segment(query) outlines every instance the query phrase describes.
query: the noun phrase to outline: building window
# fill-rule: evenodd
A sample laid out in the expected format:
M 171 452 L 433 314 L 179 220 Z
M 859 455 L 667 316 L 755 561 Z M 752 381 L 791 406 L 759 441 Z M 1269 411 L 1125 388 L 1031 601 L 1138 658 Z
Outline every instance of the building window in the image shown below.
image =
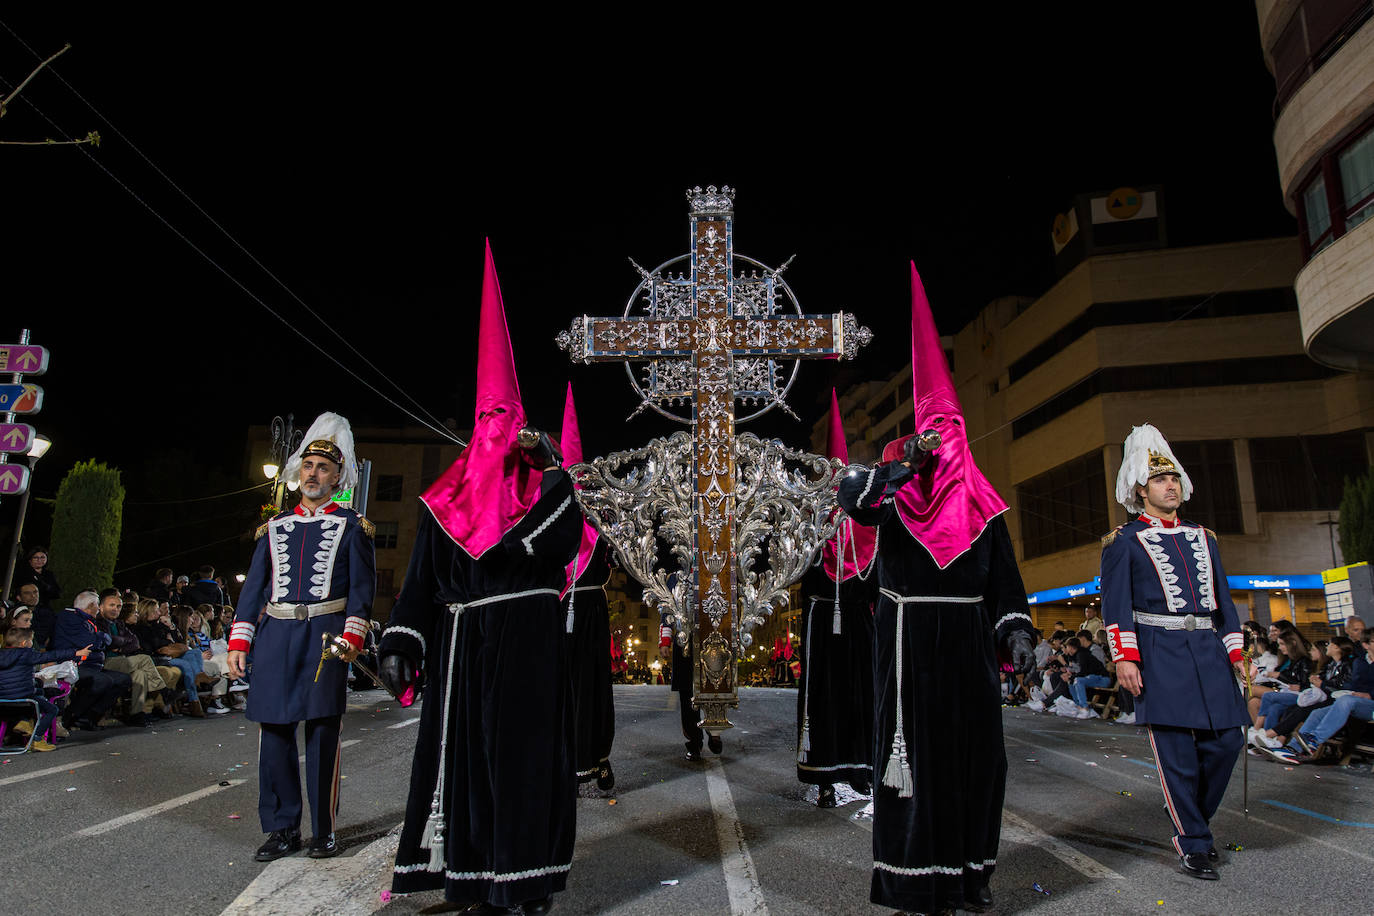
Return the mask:
M 1107 531 L 1109 523 L 1105 474 L 1101 449 L 1059 466 L 1017 487 L 1017 492 L 1024 559 L 1031 559 L 1097 541 Z
M 1345 220 L 1348 229 L 1362 222 L 1374 213 L 1374 128 L 1365 133 L 1337 157 L 1338 166 L 1343 192 L 1346 215 Z
M 397 502 L 402 500 L 403 480 L 403 475 L 379 475 L 375 500 L 385 502 Z
M 1257 507 L 1261 512 L 1329 510 L 1338 509 L 1346 479 L 1364 474 L 1368 465 L 1363 432 L 1354 431 L 1333 435 L 1252 439 L 1250 448 Z
M 1198 522 L 1220 533 L 1243 533 L 1243 525 L 1236 468 L 1234 444 L 1231 440 L 1206 440 L 1171 443 L 1175 455 L 1190 478 L 1193 488 L 1192 496 L 1180 511 L 1189 520 Z
M 1330 212 L 1327 202 L 1325 182 L 1323 176 L 1319 175 L 1302 193 L 1303 208 L 1306 225 L 1306 234 L 1309 250 L 1314 253 L 1332 242 Z
M 399 531 L 399 524 L 395 522 L 376 522 L 375 527 L 374 543 L 376 549 L 396 549 Z
M 1275 116 L 1303 84 L 1335 54 L 1356 31 L 1371 17 L 1371 0 L 1306 0 L 1297 5 L 1290 20 L 1270 50 L 1276 85 Z
M 1310 258 L 1332 242 L 1374 215 L 1374 119 L 1370 119 L 1351 131 L 1347 138 L 1317 162 L 1305 184 L 1300 185 L 1297 194 L 1298 214 L 1306 256 Z

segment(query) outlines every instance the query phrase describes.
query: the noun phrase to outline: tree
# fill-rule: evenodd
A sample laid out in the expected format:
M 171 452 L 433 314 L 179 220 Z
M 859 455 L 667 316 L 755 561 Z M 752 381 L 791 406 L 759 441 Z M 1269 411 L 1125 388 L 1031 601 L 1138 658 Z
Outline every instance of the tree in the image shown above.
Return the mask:
M 1354 479 L 1347 478 L 1339 511 L 1339 540 L 1345 563 L 1351 564 L 1363 561 L 1374 563 L 1374 467 L 1362 476 Z
M 104 588 L 112 585 L 121 532 L 125 490 L 121 482 L 119 470 L 93 460 L 76 464 L 67 474 L 59 487 L 54 515 L 50 556 L 69 604 L 78 591 L 88 588 Z

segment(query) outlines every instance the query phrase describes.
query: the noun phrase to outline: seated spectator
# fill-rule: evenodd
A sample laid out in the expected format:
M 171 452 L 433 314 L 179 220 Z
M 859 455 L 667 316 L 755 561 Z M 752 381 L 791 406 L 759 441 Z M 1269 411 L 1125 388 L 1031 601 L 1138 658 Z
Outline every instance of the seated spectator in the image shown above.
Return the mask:
M 1075 705 L 1082 711 L 1079 715 L 1083 718 L 1094 717 L 1098 715 L 1089 708 L 1087 692 L 1090 688 L 1111 686 L 1111 679 L 1103 664 L 1087 649 L 1083 647 L 1078 638 L 1065 640 L 1063 658 L 1068 671 L 1065 677 L 1068 682 L 1069 692 Z
M 1110 661 L 1110 650 L 1108 642 L 1108 636 L 1105 629 L 1099 629 L 1094 636 L 1090 650 L 1095 657 L 1105 666 Z
M 139 651 L 151 659 L 158 675 L 164 684 L 164 688 L 155 694 L 150 694 L 152 708 L 145 702 L 144 713 L 151 713 L 156 719 L 167 719 L 176 718 L 175 709 L 175 697 L 182 678 L 180 670 L 164 663 L 162 659 L 155 659 L 143 649 L 142 643 L 139 639 Z M 120 631 L 137 637 L 139 625 L 142 619 L 138 611 L 137 605 L 131 606 L 126 604 L 121 612 Z
M 1366 624 L 1364 620 L 1357 616 L 1352 616 L 1346 619 L 1344 626 L 1346 636 L 1357 644 L 1361 643 L 1363 634 L 1366 628 Z
M 1286 692 L 1276 691 L 1265 695 L 1263 703 L 1275 705 L 1281 703 L 1285 707 L 1265 716 L 1261 725 L 1251 729 L 1249 735 L 1251 745 L 1273 759 L 1289 764 L 1301 749 L 1286 746 L 1287 740 L 1315 710 L 1332 704 L 1334 692 L 1345 690 L 1352 676 L 1358 647 L 1347 638 L 1339 636 L 1333 638 L 1326 646 L 1327 663 L 1321 671 L 1310 676 L 1310 686 L 1299 694 L 1293 703 L 1272 698 L 1289 696 Z M 1267 711 L 1262 704 L 1262 713 Z
M 1311 713 L 1296 734 L 1296 739 L 1308 749 L 1294 758 L 1298 763 L 1311 763 L 1330 759 L 1338 754 L 1333 739 L 1353 715 L 1358 721 L 1370 721 L 1374 716 L 1374 665 L 1374 632 L 1367 629 L 1362 636 L 1361 647 L 1365 655 L 1364 664 L 1357 664 L 1344 692 L 1329 705 L 1318 709 Z
M 228 691 L 227 662 L 227 648 L 223 667 L 214 657 L 206 622 L 207 616 L 214 613 L 214 608 L 209 605 L 203 604 L 194 610 L 181 609 L 177 614 L 178 625 L 184 634 L 186 642 L 192 652 L 198 652 L 202 660 L 202 673 L 198 683 L 210 687 L 212 699 L 204 711 L 213 715 L 221 715 L 231 711 L 222 699 Z
M 185 593 L 190 583 L 189 577 L 185 575 L 180 575 L 176 579 L 172 593 L 167 602 L 173 605 L 182 605 L 187 603 L 189 599 L 185 598 Z
M 1265 694 L 1275 691 L 1292 692 L 1295 701 L 1297 692 L 1308 685 L 1308 679 L 1312 673 L 1311 646 L 1290 623 L 1290 628 L 1284 632 L 1280 639 L 1280 651 L 1284 657 L 1276 669 L 1266 673 L 1262 683 L 1252 683 L 1248 706 L 1253 725 L 1259 725 L 1260 708 Z
M 12 627 L 5 633 L 3 647 L 0 651 L 0 698 L 9 700 L 32 699 L 38 704 L 39 714 L 36 723 L 25 721 L 16 726 L 15 731 L 20 734 L 37 734 L 29 749 L 43 752 L 55 750 L 56 745 L 44 740 L 57 714 L 57 708 L 36 684 L 34 670 L 36 665 L 62 662 L 75 659 L 84 661 L 91 651 L 91 644 L 75 650 L 40 652 L 32 648 L 32 630 Z
M 51 641 L 55 613 L 40 603 L 38 586 L 33 583 L 27 583 L 16 589 L 16 598 L 18 603 L 11 613 L 11 619 L 19 613 L 22 608 L 27 607 L 31 612 L 34 646 L 40 651 L 44 651 Z
M 163 616 L 162 605 L 150 599 L 145 599 L 138 604 L 142 619 L 136 629 L 142 649 L 153 657 L 158 664 L 174 667 L 180 672 L 187 713 L 193 717 L 204 718 L 206 714 L 199 698 L 195 677 L 203 670 L 203 659 L 199 652 L 192 652 L 168 617 Z
M 158 601 L 170 601 L 172 592 L 173 572 L 170 568 L 162 568 L 157 570 L 153 578 L 145 587 L 142 593 L 142 597 L 152 598 Z
M 100 722 L 120 698 L 130 691 L 132 683 L 128 674 L 105 670 L 105 650 L 110 644 L 110 636 L 99 629 L 95 621 L 99 598 L 98 593 L 88 589 L 77 594 L 73 607 L 64 609 L 57 615 L 52 646 L 53 651 L 74 652 L 85 647 L 94 647 L 78 666 L 78 680 L 62 718 L 64 727 L 92 731 L 102 729 Z
M 106 651 L 105 669 L 130 675 L 131 683 L 129 714 L 124 721 L 131 726 L 144 727 L 150 724 L 144 710 L 150 695 L 156 696 L 167 689 L 167 685 L 159 674 L 151 656 L 143 651 L 137 635 L 119 624 L 124 608 L 119 589 L 109 588 L 99 593 L 99 614 L 96 620 L 98 628 L 109 636 L 111 641 Z

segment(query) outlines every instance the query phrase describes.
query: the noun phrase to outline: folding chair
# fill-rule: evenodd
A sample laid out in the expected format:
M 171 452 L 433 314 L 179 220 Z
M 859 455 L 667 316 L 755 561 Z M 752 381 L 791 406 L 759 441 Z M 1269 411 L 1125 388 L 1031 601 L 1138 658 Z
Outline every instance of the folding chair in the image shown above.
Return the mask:
M 5 749 L 3 746 L 5 735 L 9 728 L 11 723 L 8 718 L 0 716 L 0 755 L 16 755 L 28 752 L 33 742 L 37 737 L 37 725 L 41 716 L 41 712 L 37 701 L 31 697 L 18 699 L 0 699 L 0 707 L 6 707 L 27 706 L 32 709 L 34 718 L 34 728 L 30 731 L 28 740 L 21 749 Z
M 1117 708 L 1117 683 L 1114 676 L 1112 682 L 1108 687 L 1095 687 L 1089 689 L 1089 707 L 1097 711 L 1103 720 L 1114 718 Z

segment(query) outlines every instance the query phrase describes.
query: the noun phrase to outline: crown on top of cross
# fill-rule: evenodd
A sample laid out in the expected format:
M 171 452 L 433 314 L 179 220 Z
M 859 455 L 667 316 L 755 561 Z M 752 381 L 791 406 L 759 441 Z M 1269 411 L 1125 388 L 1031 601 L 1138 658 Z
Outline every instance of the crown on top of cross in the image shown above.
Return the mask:
M 700 186 L 687 190 L 686 194 L 693 215 L 700 215 L 722 213 L 729 213 L 733 211 L 733 201 L 736 191 L 725 184 L 719 190 L 714 186 L 709 186 L 704 190 Z

